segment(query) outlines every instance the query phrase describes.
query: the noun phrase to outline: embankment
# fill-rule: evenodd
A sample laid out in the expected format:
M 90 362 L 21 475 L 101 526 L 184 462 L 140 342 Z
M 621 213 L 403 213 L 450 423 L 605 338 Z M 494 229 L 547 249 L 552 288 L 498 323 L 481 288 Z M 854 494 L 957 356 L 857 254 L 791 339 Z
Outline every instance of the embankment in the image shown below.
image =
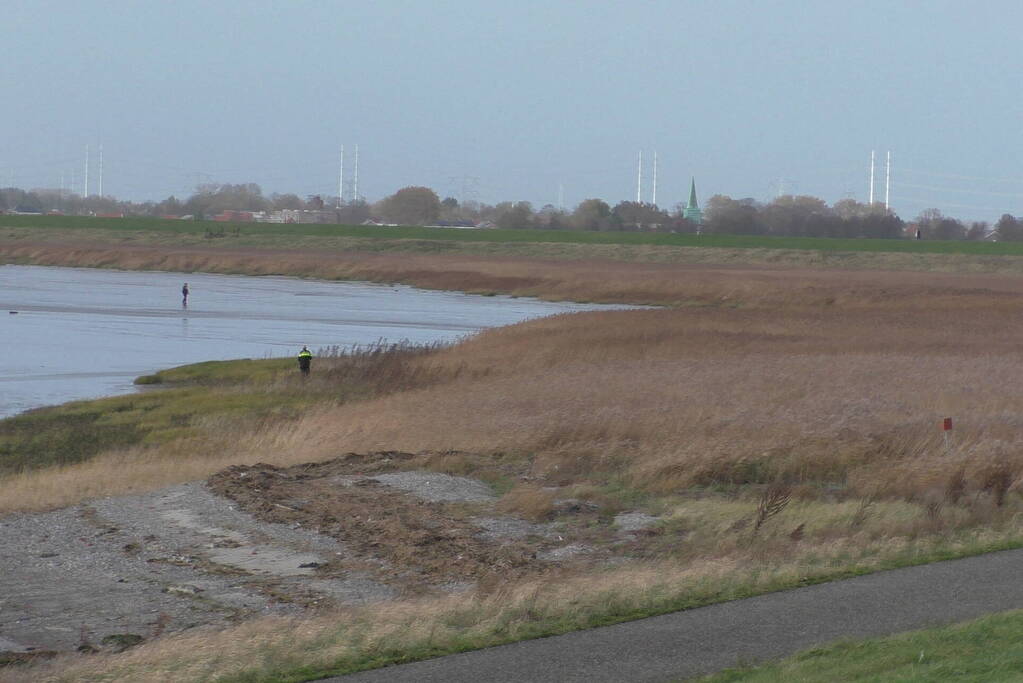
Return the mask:
M 255 236 L 214 240 L 192 235 L 11 229 L 0 230 L 0 263 L 259 275 L 284 275 L 320 279 L 402 283 L 427 288 L 593 302 L 670 305 L 852 304 L 858 301 L 877 306 L 885 297 L 982 290 L 1016 292 L 1019 286 L 1007 275 L 1023 273 L 1023 257 L 951 254 L 852 252 L 826 252 L 774 249 L 730 249 L 637 245 L 496 243 L 414 240 L 377 240 L 360 238 Z

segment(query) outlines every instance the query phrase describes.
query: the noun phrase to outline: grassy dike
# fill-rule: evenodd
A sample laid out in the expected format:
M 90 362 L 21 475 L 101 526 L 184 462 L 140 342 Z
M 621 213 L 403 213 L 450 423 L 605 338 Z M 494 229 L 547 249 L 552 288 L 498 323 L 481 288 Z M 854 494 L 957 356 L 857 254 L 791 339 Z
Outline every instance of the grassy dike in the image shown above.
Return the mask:
M 1007 255 L 1023 256 L 1023 242 L 949 241 L 928 241 L 904 239 L 855 239 L 709 234 L 700 235 L 690 234 L 612 231 L 534 230 L 431 228 L 408 226 L 362 226 L 322 224 L 221 223 L 210 221 L 186 221 L 136 217 L 116 219 L 69 216 L 0 216 L 0 227 L 40 229 L 49 228 L 73 231 L 101 230 L 125 234 L 136 233 L 160 233 L 182 235 L 200 235 L 212 239 L 236 236 L 271 236 L 334 237 L 391 240 L 418 240 L 454 242 L 572 244 L 607 245 L 645 245 L 731 249 L 771 249 L 837 252 L 876 252 L 936 254 Z
M 530 269 L 515 261 L 614 261 L 638 264 L 692 264 L 788 266 L 819 268 L 910 270 L 936 272 L 1023 273 L 1023 243 L 991 242 L 766 237 L 762 236 L 532 230 L 485 230 L 442 228 L 297 224 L 220 223 L 141 218 L 111 219 L 51 216 L 0 216 L 0 262 L 29 264 L 231 273 L 291 275 L 327 279 L 356 279 L 413 284 L 417 286 L 635 303 L 674 303 L 669 299 L 637 298 L 637 292 L 617 297 L 592 286 L 560 294 L 550 271 L 537 278 Z M 448 257 L 444 268 L 472 272 L 476 278 L 439 280 L 427 276 L 431 266 L 418 260 L 411 269 L 381 258 L 390 255 L 397 257 Z M 502 260 L 497 273 L 483 278 L 476 259 L 488 259 L 487 268 L 495 271 L 495 259 Z M 315 252 L 321 259 L 295 258 L 296 252 Z M 330 268 L 322 262 L 327 255 L 335 257 Z

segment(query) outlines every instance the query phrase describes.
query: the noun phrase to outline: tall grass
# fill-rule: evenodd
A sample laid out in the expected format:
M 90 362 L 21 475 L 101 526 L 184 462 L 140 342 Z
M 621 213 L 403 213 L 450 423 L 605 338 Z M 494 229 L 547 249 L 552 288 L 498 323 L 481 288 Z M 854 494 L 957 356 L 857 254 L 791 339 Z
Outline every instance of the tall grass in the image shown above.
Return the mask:
M 250 456 L 267 451 L 267 440 L 274 442 L 290 432 L 299 417 L 338 405 L 439 382 L 441 371 L 414 362 L 435 353 L 441 345 L 377 344 L 345 350 L 336 347 L 318 350 L 314 372 L 304 378 L 293 361 L 287 359 L 220 361 L 185 366 L 141 378 L 142 383 L 164 387 L 147 393 L 80 402 L 35 411 L 0 421 L 0 511 L 45 509 L 73 504 L 90 497 L 148 490 L 161 486 L 203 478 L 231 464 L 256 462 Z
M 600 508 L 599 527 L 618 511 L 641 509 L 660 517 L 647 535 L 621 541 L 630 563 L 618 569 L 552 578 L 545 583 L 499 586 L 457 598 L 394 605 L 298 622 L 262 621 L 213 635 L 182 635 L 73 670 L 84 678 L 115 670 L 134 680 L 157 680 L 172 670 L 197 680 L 225 673 L 255 681 L 306 663 L 341 670 L 589 625 L 865 570 L 1021 543 L 1018 521 L 1023 511 L 1023 357 L 1022 282 L 1007 278 L 804 272 L 681 270 L 667 268 L 613 272 L 614 288 L 678 293 L 709 305 L 563 315 L 484 332 L 453 347 L 320 360 L 307 384 L 294 375 L 265 382 L 267 396 L 294 391 L 317 399 L 295 419 L 256 428 L 211 417 L 210 429 L 148 447 L 109 452 L 64 468 L 24 473 L 0 480 L 0 501 L 12 510 L 200 478 L 229 464 L 263 462 L 285 465 L 331 458 L 348 451 L 401 450 L 444 453 L 422 464 L 470 476 L 505 477 L 500 509 L 534 519 L 548 519 L 558 499 L 583 498 Z M 593 282 L 607 274 L 568 269 L 555 275 L 538 267 L 558 286 L 577 277 Z M 950 415 L 957 425 L 946 447 L 940 420 Z M 638 285 L 625 275 L 649 272 Z
M 338 448 L 357 451 L 383 448 L 529 452 L 531 474 L 553 483 L 624 476 L 634 486 L 662 494 L 687 488 L 785 482 L 847 485 L 850 493 L 867 495 L 899 471 L 899 482 L 888 487 L 923 491 L 964 465 L 972 472 L 986 458 L 1001 458 L 1017 473 L 1021 372 L 1013 327 L 995 324 L 982 313 L 932 311 L 913 319 L 903 312 L 849 311 L 771 312 L 688 309 L 585 314 L 553 318 L 486 333 L 460 346 L 423 361 L 459 376 L 443 385 L 338 408 L 303 420 L 283 450 L 314 460 Z M 945 450 L 939 425 L 944 415 L 957 417 L 951 452 Z
M 646 246 L 623 250 L 611 245 L 585 245 L 585 250 L 532 244 L 527 250 L 473 251 L 460 242 L 459 250 L 439 252 L 425 248 L 419 243 L 387 243 L 389 250 L 372 250 L 373 240 L 333 242 L 332 238 L 256 241 L 248 246 L 161 243 L 162 235 L 125 244 L 105 238 L 68 244 L 59 233 L 52 240 L 0 239 L 0 262 L 171 271 L 278 275 L 404 283 L 430 288 L 568 300 L 698 306 L 773 306 L 799 304 L 895 308 L 927 294 L 955 307 L 968 294 L 987 291 L 994 299 L 1020 293 L 1019 281 L 999 276 L 861 272 L 852 270 L 841 273 L 809 269 L 748 268 L 749 263 L 834 267 L 1023 272 L 1023 259 L 1016 257 L 975 257 L 932 255 L 869 254 L 869 258 L 848 255 L 822 257 L 819 253 L 770 250 L 715 250 L 692 248 Z M 716 260 L 734 262 L 734 266 L 708 266 Z

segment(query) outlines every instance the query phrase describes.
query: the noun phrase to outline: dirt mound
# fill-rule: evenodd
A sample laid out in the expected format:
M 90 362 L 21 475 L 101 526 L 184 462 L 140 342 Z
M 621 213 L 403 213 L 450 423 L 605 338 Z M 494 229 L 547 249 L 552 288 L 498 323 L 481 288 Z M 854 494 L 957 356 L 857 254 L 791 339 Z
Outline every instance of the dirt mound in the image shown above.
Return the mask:
M 304 528 L 338 539 L 359 558 L 360 567 L 375 566 L 375 574 L 390 584 L 409 590 L 474 583 L 496 574 L 505 579 L 550 571 L 549 565 L 536 560 L 537 552 L 544 550 L 547 539 L 540 537 L 495 537 L 474 521 L 474 516 L 491 511 L 492 499 L 481 482 L 441 474 L 410 471 L 417 456 L 409 453 L 385 452 L 366 454 L 350 454 L 331 461 L 280 468 L 270 465 L 234 466 L 211 477 L 207 483 L 212 490 L 236 502 L 245 511 L 263 521 Z M 354 561 L 348 557 L 339 557 L 317 571 L 343 570 Z M 389 475 L 374 479 L 373 474 L 401 469 L 401 476 Z

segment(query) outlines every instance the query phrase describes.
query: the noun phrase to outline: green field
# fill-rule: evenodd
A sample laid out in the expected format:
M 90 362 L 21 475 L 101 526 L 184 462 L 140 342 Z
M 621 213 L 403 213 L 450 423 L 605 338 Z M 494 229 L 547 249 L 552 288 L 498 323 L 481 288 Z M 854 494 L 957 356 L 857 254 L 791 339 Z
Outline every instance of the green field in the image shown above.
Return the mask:
M 781 661 L 761 666 L 729 670 L 702 680 L 706 683 L 828 682 L 837 681 L 942 681 L 948 680 L 986 682 L 999 681 L 1018 681 L 1023 679 L 1023 612 L 1013 611 L 982 618 L 968 623 L 861 641 L 847 641 L 808 650 Z
M 474 229 L 407 227 L 352 226 L 327 224 L 224 223 L 208 221 L 186 221 L 139 217 L 117 219 L 68 216 L 0 216 L 0 227 L 27 228 L 85 229 L 201 235 L 223 231 L 229 234 L 236 230 L 246 236 L 269 235 L 320 236 L 366 238 L 510 243 L 553 243 L 672 246 L 681 247 L 709 247 L 731 249 L 777 249 L 837 252 L 879 252 L 996 255 L 1023 255 L 1023 242 L 927 241 L 904 239 L 851 239 L 772 237 L 737 235 L 704 235 L 655 233 Z

